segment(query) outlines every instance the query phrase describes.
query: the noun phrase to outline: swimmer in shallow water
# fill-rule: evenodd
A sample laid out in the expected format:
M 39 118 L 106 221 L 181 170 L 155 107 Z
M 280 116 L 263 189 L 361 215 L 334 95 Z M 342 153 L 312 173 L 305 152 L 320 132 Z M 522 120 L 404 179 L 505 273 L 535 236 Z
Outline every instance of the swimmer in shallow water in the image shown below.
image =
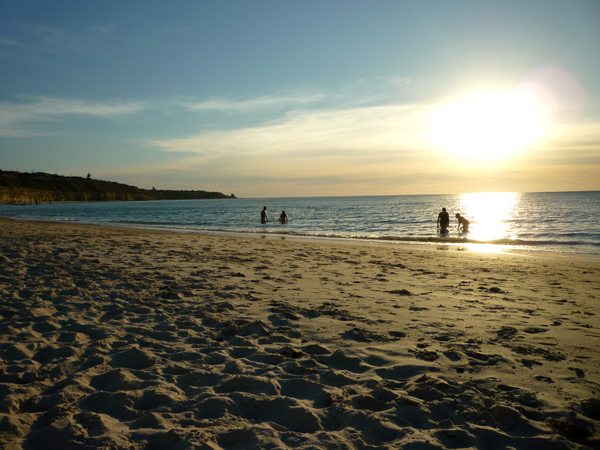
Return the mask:
M 448 232 L 448 229 L 450 221 L 449 215 L 444 206 L 439 214 L 438 213 L 437 226 L 440 234 L 444 234 Z
M 266 224 L 268 221 L 267 208 L 268 207 L 264 206 L 261 212 L 261 224 Z
M 458 224 L 457 229 L 459 232 L 466 233 L 468 232 L 470 222 L 464 217 L 457 213 L 455 216 L 458 221 Z

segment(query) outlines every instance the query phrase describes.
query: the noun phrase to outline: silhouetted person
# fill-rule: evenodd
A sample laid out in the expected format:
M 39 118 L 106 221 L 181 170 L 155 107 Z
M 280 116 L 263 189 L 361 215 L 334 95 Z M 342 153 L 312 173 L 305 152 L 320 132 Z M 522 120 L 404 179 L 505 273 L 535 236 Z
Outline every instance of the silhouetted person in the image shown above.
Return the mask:
M 437 226 L 439 230 L 440 233 L 447 233 L 450 222 L 449 213 L 447 212 L 445 207 L 443 207 L 441 212 L 438 215 L 437 222 Z
M 266 224 L 268 221 L 267 208 L 268 207 L 264 206 L 261 212 L 261 224 Z
M 455 217 L 456 217 L 458 221 L 458 225 L 457 228 L 459 232 L 463 232 L 464 233 L 468 232 L 469 224 L 470 222 L 464 217 L 457 213 Z
M 287 224 L 288 222 L 288 217 L 284 210 L 283 212 L 282 210 L 280 217 L 279 218 L 279 222 L 282 224 Z

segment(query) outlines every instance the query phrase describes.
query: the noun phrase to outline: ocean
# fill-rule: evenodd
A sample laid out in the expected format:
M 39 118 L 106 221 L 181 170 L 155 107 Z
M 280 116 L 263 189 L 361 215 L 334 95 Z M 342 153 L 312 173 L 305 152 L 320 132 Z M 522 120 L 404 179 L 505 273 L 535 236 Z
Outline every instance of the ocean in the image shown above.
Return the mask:
M 347 197 L 272 198 L 125 202 L 76 202 L 35 205 L 0 205 L 0 216 L 20 219 L 132 226 L 187 231 L 309 236 L 323 238 L 358 239 L 455 245 L 498 251 L 510 249 L 540 250 L 564 253 L 580 253 L 600 256 L 600 191 L 587 192 L 537 193 L 476 193 L 444 195 L 363 196 Z M 439 236 L 436 227 L 437 216 L 443 206 L 447 209 L 451 216 L 450 233 L 446 236 Z M 459 213 L 471 221 L 468 234 L 461 234 L 456 229 L 455 213 Z M 260 222 L 260 210 L 267 205 L 270 221 L 263 226 Z M 281 225 L 277 220 L 282 210 L 286 211 L 290 223 Z

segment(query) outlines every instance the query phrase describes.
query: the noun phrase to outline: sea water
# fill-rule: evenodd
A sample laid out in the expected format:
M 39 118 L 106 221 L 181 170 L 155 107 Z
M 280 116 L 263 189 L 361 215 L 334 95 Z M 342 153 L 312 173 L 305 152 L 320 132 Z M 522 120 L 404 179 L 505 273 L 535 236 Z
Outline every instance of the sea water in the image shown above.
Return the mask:
M 538 193 L 477 193 L 445 195 L 364 196 L 350 197 L 270 198 L 210 200 L 143 201 L 139 202 L 70 202 L 24 206 L 0 205 L 0 216 L 32 220 L 57 221 L 134 226 L 177 230 L 307 236 L 327 238 L 385 240 L 468 246 L 485 246 L 489 249 L 496 250 L 519 248 L 600 255 L 600 191 L 588 192 Z M 451 217 L 450 233 L 446 236 L 439 236 L 436 227 L 437 216 L 443 206 L 447 209 Z M 460 213 L 470 221 L 469 233 L 459 233 L 456 229 L 455 213 Z M 260 210 L 267 205 L 270 221 L 263 226 L 260 222 Z M 282 210 L 288 215 L 289 224 L 280 224 L 277 220 Z

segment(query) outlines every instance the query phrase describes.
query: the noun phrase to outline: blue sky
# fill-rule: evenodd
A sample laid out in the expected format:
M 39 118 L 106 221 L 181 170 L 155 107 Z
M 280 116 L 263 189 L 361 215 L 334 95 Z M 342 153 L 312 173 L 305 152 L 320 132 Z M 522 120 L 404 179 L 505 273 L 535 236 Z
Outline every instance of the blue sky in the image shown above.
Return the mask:
M 600 189 L 600 58 L 596 57 L 600 33 L 600 2 L 596 1 L 356 1 L 172 1 L 0 1 L 0 165 L 2 169 L 92 176 L 148 187 L 209 189 L 249 196 L 330 195 L 426 193 L 501 190 L 522 191 Z M 426 139 L 434 110 L 474 86 L 505 90 L 518 85 L 536 86 L 536 92 L 544 92 L 542 104 L 553 112 L 542 137 L 516 153 L 484 163 L 438 149 Z M 489 141 L 497 140 L 496 131 L 490 126 Z

